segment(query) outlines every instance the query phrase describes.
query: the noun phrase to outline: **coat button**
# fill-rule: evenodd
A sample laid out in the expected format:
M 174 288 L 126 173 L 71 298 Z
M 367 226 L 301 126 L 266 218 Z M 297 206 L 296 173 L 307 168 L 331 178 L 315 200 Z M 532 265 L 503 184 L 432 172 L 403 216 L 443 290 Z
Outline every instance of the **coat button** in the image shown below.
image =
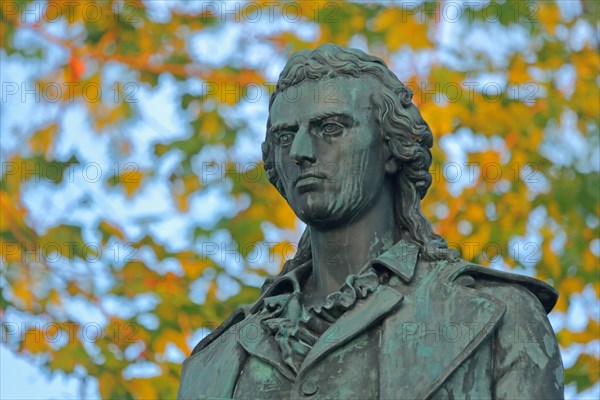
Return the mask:
M 317 392 L 318 388 L 315 382 L 311 381 L 307 381 L 302 384 L 302 391 L 304 395 L 309 396 L 313 395 Z

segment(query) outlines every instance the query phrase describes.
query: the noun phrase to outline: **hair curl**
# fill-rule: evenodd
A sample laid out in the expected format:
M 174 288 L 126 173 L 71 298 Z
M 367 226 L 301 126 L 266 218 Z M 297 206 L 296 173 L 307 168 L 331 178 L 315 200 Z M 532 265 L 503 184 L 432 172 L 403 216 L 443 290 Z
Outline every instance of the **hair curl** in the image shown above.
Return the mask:
M 422 258 L 430 261 L 444 259 L 458 260 L 458 252 L 448 248 L 447 242 L 440 236 L 433 232 L 430 222 L 422 213 L 420 204 L 432 182 L 432 177 L 429 171 L 432 162 L 431 149 L 433 142 L 433 136 L 429 127 L 412 101 L 413 92 L 404 85 L 380 58 L 365 53 L 357 49 L 347 48 L 332 44 L 324 44 L 311 51 L 307 50 L 299 51 L 291 56 L 280 75 L 275 89 L 270 98 L 267 132 L 270 127 L 270 111 L 276 97 L 288 88 L 299 84 L 307 80 L 318 80 L 326 78 L 371 76 L 381 82 L 381 89 L 372 95 L 370 100 L 374 107 L 383 136 L 392 155 L 398 160 L 400 167 L 395 178 L 395 210 L 398 227 L 405 232 L 408 239 L 420 245 Z M 273 149 L 275 145 L 273 138 L 268 133 L 262 145 L 264 165 L 268 179 L 285 198 L 286 196 L 281 180 L 275 168 Z M 310 233 L 308 226 L 300 241 L 296 255 L 284 268 L 283 274 L 311 258 Z

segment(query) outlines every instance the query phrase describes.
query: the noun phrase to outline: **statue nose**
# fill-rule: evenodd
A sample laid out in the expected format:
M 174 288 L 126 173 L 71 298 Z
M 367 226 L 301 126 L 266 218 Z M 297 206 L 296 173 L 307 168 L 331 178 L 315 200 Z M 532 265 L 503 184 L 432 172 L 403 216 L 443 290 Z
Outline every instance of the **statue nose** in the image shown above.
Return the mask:
M 292 143 L 290 151 L 290 156 L 294 163 L 299 164 L 306 163 L 304 162 L 314 163 L 316 160 L 314 153 L 313 144 L 312 139 L 307 129 L 303 127 L 301 127 L 296 134 Z

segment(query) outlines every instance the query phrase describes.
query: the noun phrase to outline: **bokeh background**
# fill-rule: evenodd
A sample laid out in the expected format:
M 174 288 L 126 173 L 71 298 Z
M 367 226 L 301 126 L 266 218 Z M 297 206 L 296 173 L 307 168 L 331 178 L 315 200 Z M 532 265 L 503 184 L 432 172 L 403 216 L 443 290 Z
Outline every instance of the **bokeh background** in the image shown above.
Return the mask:
M 439 232 L 470 261 L 543 279 L 560 290 L 560 299 L 550 318 L 559 340 L 566 369 L 567 398 L 599 398 L 600 196 L 598 2 L 575 0 L 551 1 L 379 1 L 357 2 L 311 1 L 11 1 L 1 0 L 1 152 L 2 162 L 0 240 L 2 246 L 0 376 L 0 398 L 75 398 L 166 399 L 175 397 L 182 362 L 194 345 L 238 305 L 255 299 L 264 277 L 278 272 L 284 260 L 291 257 L 303 227 L 268 182 L 262 168 L 260 148 L 267 118 L 268 98 L 289 53 L 328 42 L 355 47 L 382 57 L 403 82 L 415 91 L 414 100 L 434 131 L 434 183 L 422 207 Z

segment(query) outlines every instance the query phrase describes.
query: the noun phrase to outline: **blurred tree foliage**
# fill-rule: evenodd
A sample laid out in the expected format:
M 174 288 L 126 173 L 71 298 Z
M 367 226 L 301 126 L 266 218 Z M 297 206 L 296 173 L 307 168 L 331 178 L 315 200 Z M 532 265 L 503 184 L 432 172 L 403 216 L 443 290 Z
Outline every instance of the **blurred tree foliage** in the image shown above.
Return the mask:
M 414 99 L 435 134 L 434 184 L 422 207 L 439 232 L 474 262 L 531 271 L 560 290 L 561 296 L 554 312 L 563 349 L 579 348 L 578 360 L 566 370 L 566 380 L 582 391 L 597 383 L 599 359 L 586 345 L 599 339 L 598 315 L 591 315 L 600 292 L 598 272 L 599 181 L 598 177 L 599 57 L 597 51 L 598 2 L 529 2 L 508 0 L 487 2 L 262 2 L 163 2 L 163 13 L 156 13 L 154 2 L 128 1 L 96 2 L 1 2 L 2 61 L 42 65 L 26 83 L 41 93 L 39 100 L 28 94 L 36 123 L 11 133 L 20 144 L 3 149 L 0 237 L 2 244 L 1 306 L 3 345 L 51 370 L 96 379 L 103 398 L 170 398 L 176 393 L 182 355 L 188 354 L 202 327 L 210 328 L 225 318 L 238 304 L 254 300 L 267 269 L 248 260 L 252 254 L 241 250 L 245 244 L 266 241 L 266 231 L 298 232 L 297 220 L 266 179 L 256 153 L 244 164 L 239 163 L 240 140 L 251 138 L 257 148 L 262 134 L 243 118 L 255 89 L 271 90 L 282 61 L 291 52 L 329 42 L 360 47 L 385 59 L 415 93 Z M 148 229 L 154 221 L 163 221 L 166 215 L 152 213 L 136 221 L 137 229 L 128 229 L 97 198 L 120 195 L 132 204 L 143 204 L 146 186 L 158 184 L 167 186 L 172 215 L 189 216 L 192 197 L 214 191 L 230 209 L 189 232 L 191 246 L 175 249 Z M 78 166 L 86 165 L 87 181 L 95 180 L 90 159 L 64 144 L 63 136 L 71 123 L 63 117 L 75 107 L 88 126 L 75 137 L 108 138 L 110 151 L 101 180 L 95 181 L 95 191 L 66 206 L 65 217 L 44 226 L 30 211 L 25 196 L 43 200 L 77 187 Z M 166 77 L 179 89 L 169 97 L 181 119 L 176 136 L 153 142 L 147 163 L 135 163 L 136 142 L 131 133 L 140 121 L 161 131 L 161 127 L 140 112 L 140 102 L 157 91 Z M 233 269 L 218 256 L 223 252 L 202 245 L 218 235 L 239 246 L 240 263 Z M 575 298 L 593 303 L 579 316 L 588 323 L 573 329 L 566 321 Z M 207 43 L 235 47 L 219 65 L 200 50 Z M 3 118 L 8 115 L 4 97 L 22 91 L 21 81 L 12 86 L 3 81 Z M 79 316 L 95 317 L 102 334 L 89 333 Z M 455 159 L 440 142 L 463 145 L 464 159 Z M 211 167 L 227 168 L 225 179 L 205 179 Z M 89 209 L 101 209 L 95 218 L 74 218 Z M 178 161 L 165 173 L 158 167 L 173 156 Z M 224 295 L 219 291 L 237 284 L 240 289 L 237 295 Z M 234 40 L 225 35 L 233 27 L 243 33 Z M 275 256 L 290 243 L 282 242 L 270 250 Z M 137 367 L 149 368 L 154 376 L 135 373 Z M 263 121 L 267 104 L 265 96 L 260 102 Z M 116 256 L 136 250 L 137 257 Z M 466 184 L 455 186 L 458 173 Z M 25 325 L 9 324 L 17 316 Z M 101 97 L 93 93 L 96 87 L 104 88 Z M 255 51 L 277 55 L 263 58 Z

